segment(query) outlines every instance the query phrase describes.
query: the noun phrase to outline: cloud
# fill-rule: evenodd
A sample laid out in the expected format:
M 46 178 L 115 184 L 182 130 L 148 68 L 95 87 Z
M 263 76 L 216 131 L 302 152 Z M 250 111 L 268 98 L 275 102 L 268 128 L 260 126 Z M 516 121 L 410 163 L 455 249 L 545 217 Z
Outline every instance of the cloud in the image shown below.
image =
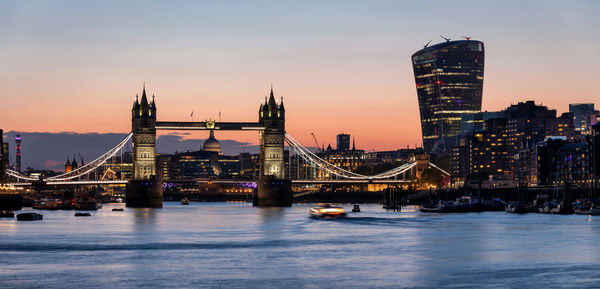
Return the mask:
M 76 157 L 79 163 L 81 155 L 86 163 L 98 157 L 113 147 L 127 135 L 120 133 L 82 133 L 64 132 L 58 133 L 36 132 L 21 132 L 22 142 L 22 168 L 32 167 L 37 169 L 64 170 L 64 164 L 68 157 L 71 160 Z M 162 135 L 157 138 L 157 152 L 168 153 L 197 150 L 201 149 L 204 139 L 184 139 L 190 133 L 174 133 L 167 135 Z M 236 155 L 243 151 L 254 153 L 258 153 L 258 146 L 231 140 L 219 140 L 225 155 Z M 11 164 L 15 163 L 15 131 L 5 132 L 5 142 L 9 143 L 9 150 Z M 126 146 L 126 151 L 131 151 L 131 143 Z
M 182 152 L 183 151 L 193 151 L 201 149 L 205 139 L 188 139 L 181 136 L 182 135 L 189 135 L 189 133 L 173 133 L 166 135 L 162 135 L 158 137 L 156 142 L 157 152 L 164 153 L 172 153 L 176 151 Z M 227 155 L 236 155 L 244 151 L 251 153 L 258 153 L 258 145 L 249 145 L 249 143 L 232 140 L 219 140 L 224 154 Z
M 43 166 L 46 168 L 63 167 L 65 162 L 50 160 L 46 160 Z

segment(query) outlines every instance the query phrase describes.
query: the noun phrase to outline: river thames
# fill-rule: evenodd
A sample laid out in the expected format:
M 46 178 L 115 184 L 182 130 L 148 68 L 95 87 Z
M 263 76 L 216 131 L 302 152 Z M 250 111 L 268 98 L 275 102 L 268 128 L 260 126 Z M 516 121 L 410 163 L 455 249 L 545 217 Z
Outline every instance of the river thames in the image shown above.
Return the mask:
M 309 204 L 295 205 L 291 208 L 256 208 L 247 203 L 192 203 L 188 206 L 166 201 L 164 209 L 130 209 L 120 212 L 110 210 L 123 205 L 108 204 L 88 217 L 74 217 L 74 211 L 41 211 L 45 219 L 41 221 L 25 222 L 0 218 L 0 288 L 246 288 L 451 288 L 600 287 L 600 217 L 529 214 L 516 215 L 499 212 L 459 214 L 426 214 L 410 207 L 400 212 L 385 211 L 378 205 L 361 205 L 362 213 L 349 213 L 346 219 L 308 219 Z M 344 205 L 348 212 L 352 205 Z

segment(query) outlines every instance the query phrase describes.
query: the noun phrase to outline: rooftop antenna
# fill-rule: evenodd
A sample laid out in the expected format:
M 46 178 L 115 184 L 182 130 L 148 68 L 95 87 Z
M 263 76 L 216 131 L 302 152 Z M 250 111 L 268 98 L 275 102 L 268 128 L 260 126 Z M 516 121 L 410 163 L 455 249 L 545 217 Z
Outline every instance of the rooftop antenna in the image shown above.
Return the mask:
M 426 43 L 423 47 L 423 48 L 427 48 L 428 46 L 432 41 L 433 40 L 428 40 L 430 41 Z
M 464 38 L 469 41 L 471 40 L 471 37 L 469 36 L 462 36 L 460 37 Z
M 445 42 L 448 42 L 452 39 L 448 38 L 445 37 L 441 35 L 439 36 L 441 37 L 445 40 L 447 41 Z

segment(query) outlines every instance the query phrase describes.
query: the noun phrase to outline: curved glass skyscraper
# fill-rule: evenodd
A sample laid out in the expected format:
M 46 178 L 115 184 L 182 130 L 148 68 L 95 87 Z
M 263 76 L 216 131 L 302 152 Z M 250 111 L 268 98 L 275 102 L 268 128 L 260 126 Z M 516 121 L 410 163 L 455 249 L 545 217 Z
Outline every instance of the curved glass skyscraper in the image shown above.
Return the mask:
M 424 48 L 412 55 L 412 61 L 418 97 L 424 150 L 428 152 L 439 153 L 447 150 L 454 146 L 457 137 L 460 133 L 460 121 L 462 113 L 472 113 L 481 111 L 483 81 L 484 71 L 484 46 L 482 41 L 468 40 L 448 41 Z

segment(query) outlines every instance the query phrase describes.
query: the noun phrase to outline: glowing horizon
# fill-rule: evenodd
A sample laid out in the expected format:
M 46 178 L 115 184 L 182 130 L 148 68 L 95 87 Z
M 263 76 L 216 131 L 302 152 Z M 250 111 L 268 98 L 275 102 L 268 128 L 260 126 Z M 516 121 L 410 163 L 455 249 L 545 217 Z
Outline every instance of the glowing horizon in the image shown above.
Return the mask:
M 199 3 L 183 1 L 176 4 L 117 2 L 81 3 L 74 1 L 30 2 L 26 4 L 17 1 L 0 3 L 0 34 L 5 44 L 0 49 L 4 62 L 0 72 L 1 97 L 4 110 L 0 116 L 1 130 L 29 132 L 127 132 L 131 129 L 130 110 L 135 94 L 140 94 L 144 81 L 150 95 L 156 95 L 158 120 L 187 121 L 192 110 L 195 121 L 220 118 L 224 121 L 257 121 L 259 104 L 273 83 L 276 96 L 284 96 L 287 131 L 306 146 L 313 146 L 312 131 L 321 143 L 335 145 L 335 135 L 343 131 L 356 137 L 357 148 L 387 150 L 421 145 L 420 120 L 410 56 L 431 39 L 437 44 L 440 34 L 456 39 L 463 35 L 485 42 L 486 56 L 482 110 L 500 110 L 520 101 L 534 100 L 560 112 L 568 111 L 568 103 L 596 102 L 600 93 L 594 85 L 599 56 L 600 39 L 591 38 L 600 21 L 594 14 L 600 6 L 597 2 L 509 1 L 492 3 L 435 1 L 428 4 L 377 1 L 368 3 L 343 1 L 286 3 L 264 1 L 256 2 Z M 218 138 L 257 143 L 256 133 L 218 132 Z M 203 138 L 206 132 L 194 132 L 189 138 Z M 447 17 L 464 14 L 470 17 Z

